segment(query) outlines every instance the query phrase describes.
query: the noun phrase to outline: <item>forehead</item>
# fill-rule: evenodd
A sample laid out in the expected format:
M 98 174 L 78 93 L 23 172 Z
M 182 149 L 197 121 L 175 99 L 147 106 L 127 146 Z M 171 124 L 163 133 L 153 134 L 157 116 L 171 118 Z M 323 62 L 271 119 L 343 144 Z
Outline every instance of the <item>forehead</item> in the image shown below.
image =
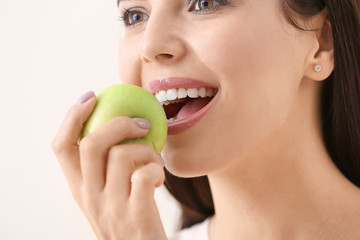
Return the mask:
M 131 1 L 148 1 L 146 0 L 117 0 L 117 3 L 119 6 L 120 2 Z

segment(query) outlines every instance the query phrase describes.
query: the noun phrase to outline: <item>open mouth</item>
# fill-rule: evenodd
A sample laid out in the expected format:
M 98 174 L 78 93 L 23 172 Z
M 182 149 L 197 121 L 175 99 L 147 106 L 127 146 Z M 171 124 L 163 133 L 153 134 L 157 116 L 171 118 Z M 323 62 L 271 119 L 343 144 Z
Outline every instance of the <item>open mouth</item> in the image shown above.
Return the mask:
M 155 93 L 155 96 L 162 105 L 164 109 L 169 123 L 174 123 L 183 119 L 185 119 L 196 113 L 205 107 L 214 97 L 217 93 L 218 89 L 214 88 L 209 88 L 201 87 L 199 88 L 174 88 L 165 90 L 161 90 Z

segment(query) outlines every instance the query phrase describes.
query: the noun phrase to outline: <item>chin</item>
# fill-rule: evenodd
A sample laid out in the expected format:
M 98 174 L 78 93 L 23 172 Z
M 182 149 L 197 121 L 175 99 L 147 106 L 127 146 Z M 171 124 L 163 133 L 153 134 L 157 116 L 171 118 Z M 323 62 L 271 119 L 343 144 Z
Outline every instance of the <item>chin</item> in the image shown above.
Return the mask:
M 172 174 L 178 177 L 187 178 L 198 177 L 202 176 L 207 175 L 212 171 L 209 167 L 209 163 L 207 159 L 176 156 L 176 154 L 172 153 L 164 153 L 163 151 L 162 155 L 165 161 L 165 166 L 168 171 Z
M 185 168 L 174 168 L 170 166 L 171 167 L 166 166 L 166 169 L 173 175 L 177 177 L 184 178 L 192 178 L 199 177 L 207 175 L 207 173 L 202 171 L 197 171 L 193 169 Z

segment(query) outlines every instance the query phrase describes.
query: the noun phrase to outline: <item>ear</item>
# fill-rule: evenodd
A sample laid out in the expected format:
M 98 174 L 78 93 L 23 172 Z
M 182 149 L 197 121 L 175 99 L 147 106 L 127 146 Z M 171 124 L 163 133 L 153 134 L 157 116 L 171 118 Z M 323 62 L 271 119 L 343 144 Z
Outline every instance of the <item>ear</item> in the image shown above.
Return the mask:
M 327 79 L 334 70 L 334 49 L 332 32 L 332 28 L 330 23 L 327 18 L 327 12 L 325 9 L 324 11 L 312 19 L 312 25 L 316 27 L 313 37 L 314 37 L 313 46 L 314 46 L 310 52 L 306 61 L 304 77 L 316 81 L 321 81 Z M 320 71 L 316 71 L 314 67 L 318 65 L 322 66 Z

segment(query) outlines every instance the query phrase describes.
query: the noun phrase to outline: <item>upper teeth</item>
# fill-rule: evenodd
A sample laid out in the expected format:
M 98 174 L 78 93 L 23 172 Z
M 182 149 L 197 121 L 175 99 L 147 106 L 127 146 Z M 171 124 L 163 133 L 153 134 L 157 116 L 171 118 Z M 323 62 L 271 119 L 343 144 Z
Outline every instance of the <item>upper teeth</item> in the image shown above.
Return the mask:
M 169 101 L 170 101 L 178 99 L 186 98 L 187 96 L 191 98 L 195 98 L 202 97 L 202 98 L 207 97 L 211 97 L 215 95 L 217 90 L 215 89 L 210 88 L 206 89 L 205 87 L 202 87 L 198 89 L 196 88 L 188 88 L 190 89 L 180 88 L 178 89 L 174 88 L 166 90 L 161 90 L 155 93 L 155 96 L 161 104 L 169 104 L 168 100 Z

